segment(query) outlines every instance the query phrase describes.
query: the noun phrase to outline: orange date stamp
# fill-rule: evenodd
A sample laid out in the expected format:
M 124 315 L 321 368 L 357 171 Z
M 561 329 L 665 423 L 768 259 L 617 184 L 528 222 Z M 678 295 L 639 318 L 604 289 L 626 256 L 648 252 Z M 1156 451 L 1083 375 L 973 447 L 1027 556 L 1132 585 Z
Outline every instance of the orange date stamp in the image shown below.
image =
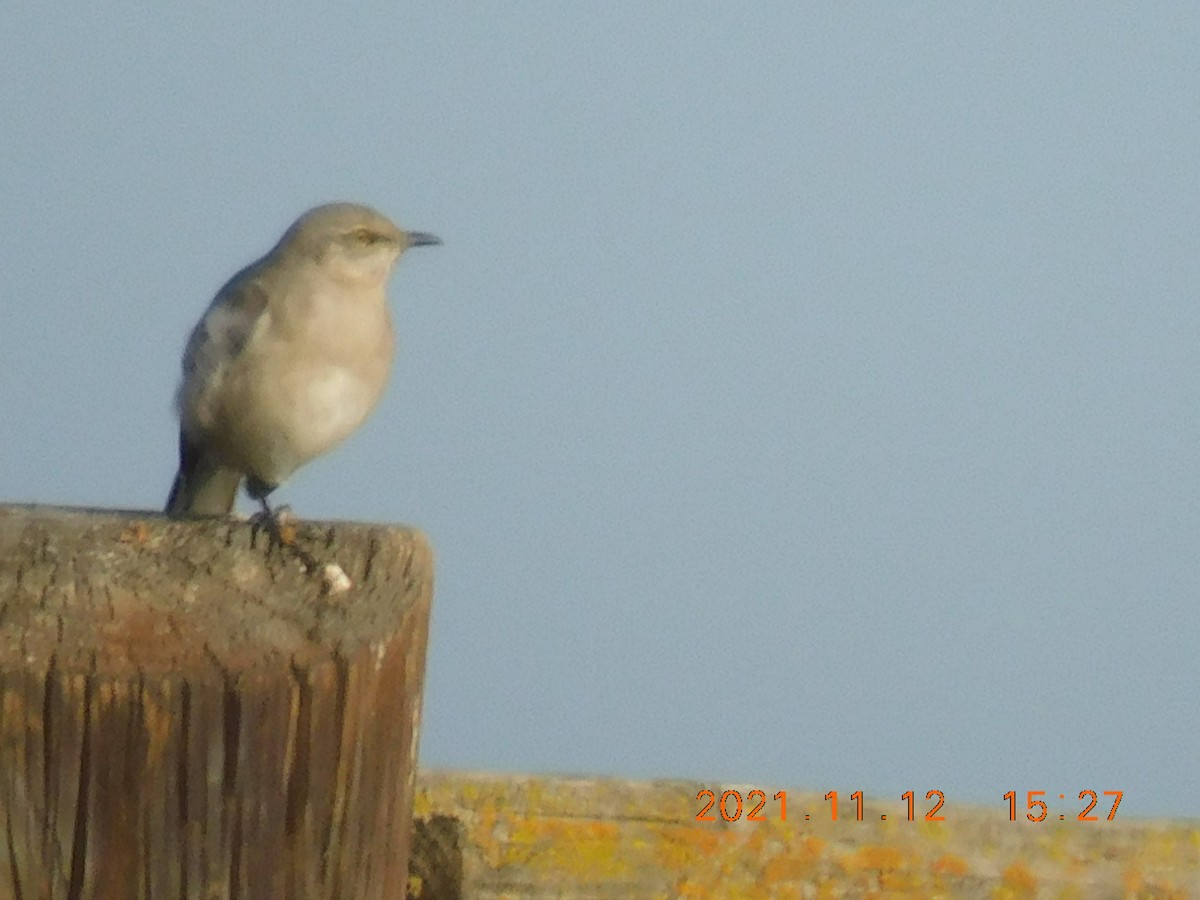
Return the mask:
M 1036 823 L 1049 820 L 1091 822 L 1101 821 L 1097 810 L 1100 796 L 1113 798 L 1104 821 L 1114 821 L 1124 792 L 1117 790 L 1099 792 L 1087 789 L 1078 792 L 1078 804 L 1065 793 L 1054 794 L 1041 789 L 1025 792 L 1025 806 L 1018 808 L 1018 791 L 1007 791 L 1001 799 L 1007 801 L 1009 821 L 1018 821 L 1020 811 L 1028 821 Z M 701 805 L 694 818 L 700 822 L 760 822 L 788 820 L 787 791 L 780 790 L 768 795 L 767 790 L 753 789 L 744 794 L 736 789 L 721 790 L 701 789 L 695 797 Z M 909 790 L 900 795 L 901 806 L 895 811 L 895 819 L 909 821 L 944 822 L 945 793 L 938 789 L 927 790 L 922 801 L 917 791 Z M 849 794 L 850 808 L 839 806 L 839 792 L 835 790 L 825 793 L 821 810 L 807 810 L 800 814 L 806 822 L 815 817 L 837 822 L 840 818 L 861 822 L 865 820 L 863 791 L 859 790 Z M 879 813 L 880 821 L 888 821 L 889 813 Z

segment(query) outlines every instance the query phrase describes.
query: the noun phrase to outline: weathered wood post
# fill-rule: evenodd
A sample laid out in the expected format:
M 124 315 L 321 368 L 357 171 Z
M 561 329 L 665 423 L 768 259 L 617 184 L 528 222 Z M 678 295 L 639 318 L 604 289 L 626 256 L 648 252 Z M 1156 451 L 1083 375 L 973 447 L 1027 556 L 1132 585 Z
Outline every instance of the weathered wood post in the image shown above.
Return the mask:
M 0 506 L 0 900 L 291 898 L 404 898 L 426 642 L 432 589 L 432 557 L 423 536 L 413 530 L 346 523 L 300 525 L 299 543 L 321 564 L 334 563 L 342 572 L 309 572 L 288 547 L 273 546 L 249 524 L 222 520 L 181 522 L 134 514 Z

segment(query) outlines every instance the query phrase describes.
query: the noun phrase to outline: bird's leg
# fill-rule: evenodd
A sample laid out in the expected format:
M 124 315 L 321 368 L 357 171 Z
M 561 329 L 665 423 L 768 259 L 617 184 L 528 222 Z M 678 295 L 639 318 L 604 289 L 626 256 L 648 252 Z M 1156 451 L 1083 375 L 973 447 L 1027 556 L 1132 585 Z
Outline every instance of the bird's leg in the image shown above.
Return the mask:
M 269 484 L 254 476 L 247 478 L 247 493 L 261 505 L 261 510 L 252 517 L 252 526 L 256 535 L 261 528 L 267 531 L 272 544 L 291 552 L 300 559 L 309 573 L 315 572 L 319 567 L 318 561 L 297 543 L 297 528 L 291 521 L 290 509 L 286 506 L 272 507 L 268 499 L 269 494 L 275 489 L 275 485 Z
M 269 495 L 276 487 L 251 474 L 247 479 L 246 487 L 248 495 L 262 506 L 260 512 L 253 516 L 252 521 L 256 532 L 265 528 L 276 543 L 286 546 L 295 542 L 295 528 L 287 525 L 284 517 L 288 507 L 273 509 L 268 499 Z
M 275 507 L 271 506 L 266 497 L 256 498 L 261 506 L 260 511 L 254 515 L 254 519 L 269 530 L 280 544 L 289 545 L 295 543 L 296 529 L 292 522 L 291 508 L 286 505 Z

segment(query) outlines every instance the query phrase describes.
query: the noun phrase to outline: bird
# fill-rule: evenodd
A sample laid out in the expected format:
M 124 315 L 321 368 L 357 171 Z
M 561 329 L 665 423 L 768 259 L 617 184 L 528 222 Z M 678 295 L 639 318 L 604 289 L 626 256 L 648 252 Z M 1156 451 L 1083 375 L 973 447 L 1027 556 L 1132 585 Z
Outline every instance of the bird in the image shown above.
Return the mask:
M 164 510 L 171 517 L 222 516 L 232 513 L 241 482 L 268 518 L 274 515 L 268 497 L 302 465 L 336 447 L 363 423 L 382 396 L 393 362 L 395 338 L 387 300 L 387 285 L 397 260 L 409 248 L 442 244 L 436 234 L 403 230 L 374 208 L 356 203 L 339 202 L 317 206 L 302 214 L 264 256 L 239 271 L 220 289 L 191 333 L 182 357 L 182 374 L 175 400 L 179 417 L 179 466 Z

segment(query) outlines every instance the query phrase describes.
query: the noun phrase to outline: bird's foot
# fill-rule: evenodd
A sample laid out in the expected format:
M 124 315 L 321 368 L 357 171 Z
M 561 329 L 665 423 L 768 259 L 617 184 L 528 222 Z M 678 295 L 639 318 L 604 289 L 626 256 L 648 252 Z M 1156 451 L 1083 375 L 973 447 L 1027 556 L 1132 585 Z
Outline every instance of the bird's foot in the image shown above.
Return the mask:
M 250 518 L 254 538 L 261 531 L 265 531 L 268 537 L 270 547 L 277 547 L 296 556 L 304 565 L 307 573 L 311 574 L 320 568 L 320 564 L 314 556 L 302 548 L 298 542 L 298 530 L 295 523 L 295 518 L 289 506 L 271 507 L 264 499 L 260 499 L 262 509 Z
M 295 544 L 297 533 L 294 516 L 289 505 L 273 507 L 261 500 L 262 509 L 251 517 L 251 521 L 256 530 L 266 530 L 275 542 L 281 545 L 290 546 Z

